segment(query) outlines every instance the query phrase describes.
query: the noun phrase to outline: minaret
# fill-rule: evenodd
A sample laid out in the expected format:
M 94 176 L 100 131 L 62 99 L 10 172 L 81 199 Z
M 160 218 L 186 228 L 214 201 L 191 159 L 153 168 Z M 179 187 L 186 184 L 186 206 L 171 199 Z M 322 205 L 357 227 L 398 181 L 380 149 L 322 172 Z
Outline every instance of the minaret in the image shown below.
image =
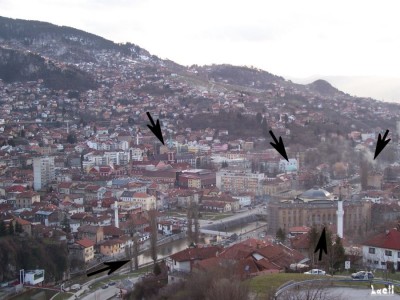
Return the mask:
M 337 217 L 337 235 L 341 238 L 343 238 L 343 214 L 344 216 L 343 203 L 341 193 L 341 188 L 339 188 L 340 193 L 339 195 L 338 206 L 338 210 L 336 211 Z
M 118 203 L 116 200 L 114 204 L 115 223 L 115 227 L 119 228 L 119 224 L 118 211 Z

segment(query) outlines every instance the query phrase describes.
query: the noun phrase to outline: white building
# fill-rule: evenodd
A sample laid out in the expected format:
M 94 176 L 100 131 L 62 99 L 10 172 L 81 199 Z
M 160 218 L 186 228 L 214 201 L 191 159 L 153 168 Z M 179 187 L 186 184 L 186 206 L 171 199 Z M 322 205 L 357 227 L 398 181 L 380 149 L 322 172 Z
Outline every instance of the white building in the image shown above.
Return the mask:
M 289 161 L 285 160 L 286 159 L 281 159 L 279 162 L 279 171 L 282 172 L 296 172 L 298 169 L 298 164 L 297 159 L 294 159 L 290 158 Z
M 369 240 L 363 243 L 362 249 L 363 263 L 368 266 L 372 269 L 390 269 L 392 264 L 396 271 L 400 271 L 400 231 L 396 228 L 388 230 L 384 233 L 379 234 L 375 236 Z
M 223 191 L 240 192 L 252 192 L 257 194 L 261 194 L 261 181 L 264 180 L 264 173 L 252 173 L 247 170 L 222 170 L 216 173 L 216 185 L 219 189 Z
M 235 196 L 232 196 L 233 199 L 235 199 L 239 200 L 239 203 L 240 207 L 250 206 L 251 205 L 251 201 L 252 199 L 250 195 L 239 195 Z
M 36 157 L 38 158 L 34 158 L 33 162 L 34 180 L 34 186 L 35 192 L 44 188 L 55 179 L 55 172 L 54 157 Z
M 43 282 L 44 280 L 44 270 L 33 270 L 24 272 L 24 271 L 25 270 L 20 270 L 25 273 L 24 274 L 24 284 L 35 285 Z

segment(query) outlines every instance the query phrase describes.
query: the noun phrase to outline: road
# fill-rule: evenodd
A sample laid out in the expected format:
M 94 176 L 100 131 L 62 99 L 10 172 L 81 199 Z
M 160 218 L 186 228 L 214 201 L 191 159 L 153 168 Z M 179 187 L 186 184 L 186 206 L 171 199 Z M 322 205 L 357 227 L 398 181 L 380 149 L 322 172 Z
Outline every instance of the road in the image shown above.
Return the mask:
M 119 290 L 115 285 L 113 286 L 109 286 L 109 287 L 105 289 L 101 288 L 86 296 L 82 298 L 78 298 L 84 300 L 106 300 L 116 295 L 119 291 Z

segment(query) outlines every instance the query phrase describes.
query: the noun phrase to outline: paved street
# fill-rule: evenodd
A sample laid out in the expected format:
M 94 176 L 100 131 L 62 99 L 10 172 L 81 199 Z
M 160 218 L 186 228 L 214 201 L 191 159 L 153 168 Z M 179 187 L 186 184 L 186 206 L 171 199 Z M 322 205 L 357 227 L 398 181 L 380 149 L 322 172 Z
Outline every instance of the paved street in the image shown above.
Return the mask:
M 100 288 L 92 293 L 80 299 L 85 300 L 106 300 L 116 295 L 119 291 L 120 290 L 115 287 L 117 286 L 109 286 L 108 288 L 104 289 Z

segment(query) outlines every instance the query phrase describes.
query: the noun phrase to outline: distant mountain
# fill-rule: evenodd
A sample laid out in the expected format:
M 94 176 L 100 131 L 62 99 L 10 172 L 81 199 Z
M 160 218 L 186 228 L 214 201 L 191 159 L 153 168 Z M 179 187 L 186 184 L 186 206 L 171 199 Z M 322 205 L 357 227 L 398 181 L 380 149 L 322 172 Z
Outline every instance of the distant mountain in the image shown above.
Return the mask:
M 4 82 L 25 81 L 29 81 L 43 79 L 45 87 L 56 89 L 62 89 L 66 90 L 70 89 L 77 90 L 85 90 L 97 88 L 97 84 L 91 76 L 75 67 L 69 65 L 61 67 L 57 66 L 55 62 L 47 60 L 40 56 L 32 52 L 1 48 L 0 46 L 0 77 Z
M 44 79 L 47 85 L 55 88 L 72 86 L 76 84 L 82 89 L 94 87 L 94 82 L 85 72 L 71 66 L 72 64 L 99 63 L 104 69 L 126 63 L 126 59 L 141 63 L 140 67 L 151 76 L 156 76 L 162 67 L 163 72 L 177 73 L 186 78 L 190 77 L 189 83 L 196 84 L 217 86 L 242 91 L 249 91 L 256 90 L 260 91 L 275 90 L 277 85 L 286 89 L 286 98 L 290 99 L 290 93 L 296 93 L 296 98 L 300 98 L 299 93 L 306 95 L 310 92 L 323 97 L 349 96 L 340 91 L 325 80 L 317 80 L 310 84 L 297 84 L 263 70 L 242 66 L 234 66 L 226 64 L 218 65 L 185 67 L 168 60 L 163 60 L 151 54 L 146 50 L 132 43 L 118 44 L 99 36 L 80 30 L 65 26 L 59 26 L 46 22 L 16 19 L 0 17 L 0 44 L 5 48 L 0 51 L 5 55 L 5 49 L 12 49 L 20 53 L 13 53 L 14 60 L 7 63 L 3 62 L 0 76 L 6 81 L 21 80 L 33 80 L 38 77 Z M 66 63 L 70 67 L 64 67 L 55 72 L 57 63 Z M 50 70 L 57 73 L 56 75 L 49 76 Z M 107 59 L 104 60 L 104 52 L 108 53 Z M 61 79 L 67 75 L 68 80 Z M 13 75 L 13 67 L 17 68 Z M 64 80 L 64 86 L 60 83 Z M 53 63 L 51 67 L 48 62 Z M 28 56 L 27 51 L 31 52 Z
M 311 90 L 315 91 L 324 96 L 333 96 L 339 93 L 340 94 L 345 94 L 336 88 L 331 85 L 330 83 L 325 80 L 319 79 L 307 85 Z
M 222 82 L 236 85 L 247 86 L 257 88 L 267 89 L 272 88 L 274 83 L 281 83 L 285 82 L 285 78 L 277 76 L 263 70 L 241 66 L 235 66 L 225 64 L 219 65 L 206 66 L 202 69 L 208 71 L 208 79 L 212 80 L 216 82 Z

